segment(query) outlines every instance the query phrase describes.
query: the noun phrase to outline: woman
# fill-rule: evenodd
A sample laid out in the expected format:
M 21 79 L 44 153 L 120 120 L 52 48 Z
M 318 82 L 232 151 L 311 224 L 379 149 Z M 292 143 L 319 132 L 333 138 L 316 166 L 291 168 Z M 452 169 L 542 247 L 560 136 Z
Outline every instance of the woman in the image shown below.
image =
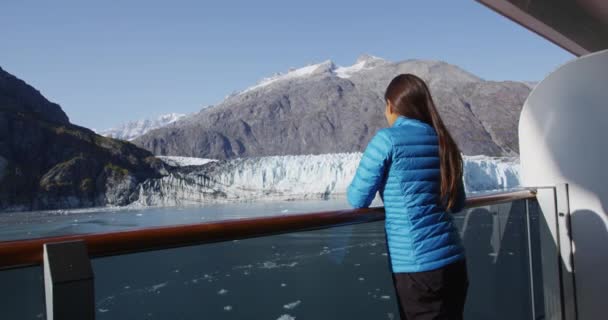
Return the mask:
M 393 278 L 402 319 L 414 320 L 429 319 L 462 319 L 468 284 L 464 252 L 459 235 L 452 222 L 451 213 L 460 211 L 464 204 L 463 172 L 462 159 L 459 149 L 439 116 L 425 81 L 411 74 L 402 74 L 392 80 L 385 93 L 386 108 L 385 114 L 389 127 L 378 131 L 365 150 L 354 178 L 348 189 L 348 201 L 355 208 L 369 207 L 378 190 L 384 203 L 386 215 L 385 226 Z

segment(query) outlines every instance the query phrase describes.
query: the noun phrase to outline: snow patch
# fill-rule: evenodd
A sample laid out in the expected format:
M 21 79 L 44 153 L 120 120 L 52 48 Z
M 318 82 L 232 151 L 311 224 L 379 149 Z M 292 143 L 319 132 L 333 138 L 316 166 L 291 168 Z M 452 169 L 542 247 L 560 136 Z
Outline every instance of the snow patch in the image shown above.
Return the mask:
M 334 70 L 334 72 L 338 77 L 347 79 L 359 72 L 366 70 L 370 70 L 383 63 L 386 63 L 386 60 L 374 56 L 364 55 L 358 59 L 356 63 L 348 67 L 339 67 Z
M 357 73 L 364 70 L 369 70 L 381 64 L 388 63 L 387 61 L 381 58 L 369 55 L 362 55 L 353 65 L 346 67 L 336 67 L 332 61 L 328 60 L 321 63 L 309 65 L 307 66 L 291 70 L 286 73 L 278 73 L 268 78 L 264 78 L 255 85 L 244 90 L 238 94 L 242 94 L 260 89 L 282 81 L 305 77 L 320 73 L 321 72 L 329 72 L 341 78 L 348 78 Z
M 166 126 L 183 118 L 186 116 L 185 114 L 173 113 L 162 115 L 155 119 L 146 119 L 128 122 L 117 127 L 97 132 L 99 134 L 104 136 L 122 140 L 131 141 L 148 132 L 155 129 Z
M 309 76 L 314 74 L 318 71 L 327 70 L 334 70 L 333 62 L 328 60 L 318 64 L 314 64 L 306 66 L 301 68 L 293 69 L 288 72 L 284 74 L 279 73 L 272 76 L 268 78 L 263 79 L 255 85 L 244 90 L 239 94 L 241 94 L 257 90 L 261 88 L 266 87 L 274 83 L 281 81 L 294 79 Z

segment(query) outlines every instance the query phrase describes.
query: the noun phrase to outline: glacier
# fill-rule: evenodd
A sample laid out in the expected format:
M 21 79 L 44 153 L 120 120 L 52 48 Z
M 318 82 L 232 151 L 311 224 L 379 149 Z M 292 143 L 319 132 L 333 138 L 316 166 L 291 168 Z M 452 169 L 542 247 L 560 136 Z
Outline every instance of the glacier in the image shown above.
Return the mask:
M 196 166 L 200 166 L 208 163 L 217 161 L 218 160 L 211 159 L 191 157 L 173 156 L 155 156 L 166 164 L 175 167 Z
M 237 201 L 325 199 L 345 196 L 347 186 L 351 182 L 361 157 L 361 153 L 340 153 L 336 154 L 290 156 L 275 156 L 216 161 L 201 159 L 204 165 L 192 165 L 192 158 L 184 162 L 183 166 L 175 166 L 177 162 L 164 158 L 165 163 L 174 166 L 165 177 L 146 181 L 139 186 L 137 199 L 132 206 L 170 206 L 212 202 Z M 519 172 L 519 163 L 517 158 L 502 158 L 482 156 L 464 156 L 464 177 L 465 189 L 468 194 L 482 192 L 513 189 L 520 187 Z

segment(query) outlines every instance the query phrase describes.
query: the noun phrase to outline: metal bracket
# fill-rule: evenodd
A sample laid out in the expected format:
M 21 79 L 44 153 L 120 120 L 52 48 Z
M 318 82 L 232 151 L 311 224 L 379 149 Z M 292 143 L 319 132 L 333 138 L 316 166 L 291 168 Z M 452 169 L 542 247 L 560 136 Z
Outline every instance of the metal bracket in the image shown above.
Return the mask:
M 94 277 L 85 242 L 80 240 L 74 241 L 44 244 L 43 262 L 46 308 L 47 320 L 91 320 L 95 318 L 94 283 Z

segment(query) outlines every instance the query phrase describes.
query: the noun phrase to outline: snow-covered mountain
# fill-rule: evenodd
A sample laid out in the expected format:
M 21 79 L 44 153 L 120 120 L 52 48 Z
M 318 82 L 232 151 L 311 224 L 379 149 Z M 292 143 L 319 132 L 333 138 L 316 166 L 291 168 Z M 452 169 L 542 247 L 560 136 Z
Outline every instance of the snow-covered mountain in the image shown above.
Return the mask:
M 187 114 L 174 113 L 170 113 L 159 116 L 155 119 L 146 119 L 134 121 L 122 124 L 117 127 L 101 131 L 97 131 L 98 134 L 108 137 L 129 141 L 133 140 L 143 135 L 152 130 L 166 126 L 179 120 L 185 117 Z
M 250 157 L 339 153 L 362 151 L 376 131 L 386 125 L 384 115 L 384 90 L 393 77 L 402 73 L 413 73 L 424 79 L 430 86 L 434 99 L 443 119 L 463 153 L 469 155 L 516 156 L 518 152 L 517 125 L 521 108 L 531 89 L 529 83 L 509 81 L 487 81 L 454 65 L 442 61 L 418 60 L 391 61 L 364 54 L 351 66 L 338 66 L 329 60 L 280 73 L 261 80 L 256 84 L 229 96 L 216 106 L 191 115 L 173 125 L 149 132 L 133 142 L 159 155 L 181 156 L 222 159 Z
M 182 163 L 188 167 L 183 167 L 160 179 L 150 180 L 140 185 L 138 199 L 135 205 L 177 205 L 206 202 L 265 200 L 318 199 L 344 196 L 347 187 L 355 173 L 361 157 L 361 153 L 344 153 L 340 154 L 289 156 L 279 156 L 237 159 L 211 162 L 207 159 L 201 159 L 204 165 L 192 168 L 192 158 Z M 519 175 L 519 164 L 514 158 L 497 158 L 481 156 L 464 157 L 465 178 L 465 186 L 467 193 L 496 190 L 514 189 L 520 186 Z

